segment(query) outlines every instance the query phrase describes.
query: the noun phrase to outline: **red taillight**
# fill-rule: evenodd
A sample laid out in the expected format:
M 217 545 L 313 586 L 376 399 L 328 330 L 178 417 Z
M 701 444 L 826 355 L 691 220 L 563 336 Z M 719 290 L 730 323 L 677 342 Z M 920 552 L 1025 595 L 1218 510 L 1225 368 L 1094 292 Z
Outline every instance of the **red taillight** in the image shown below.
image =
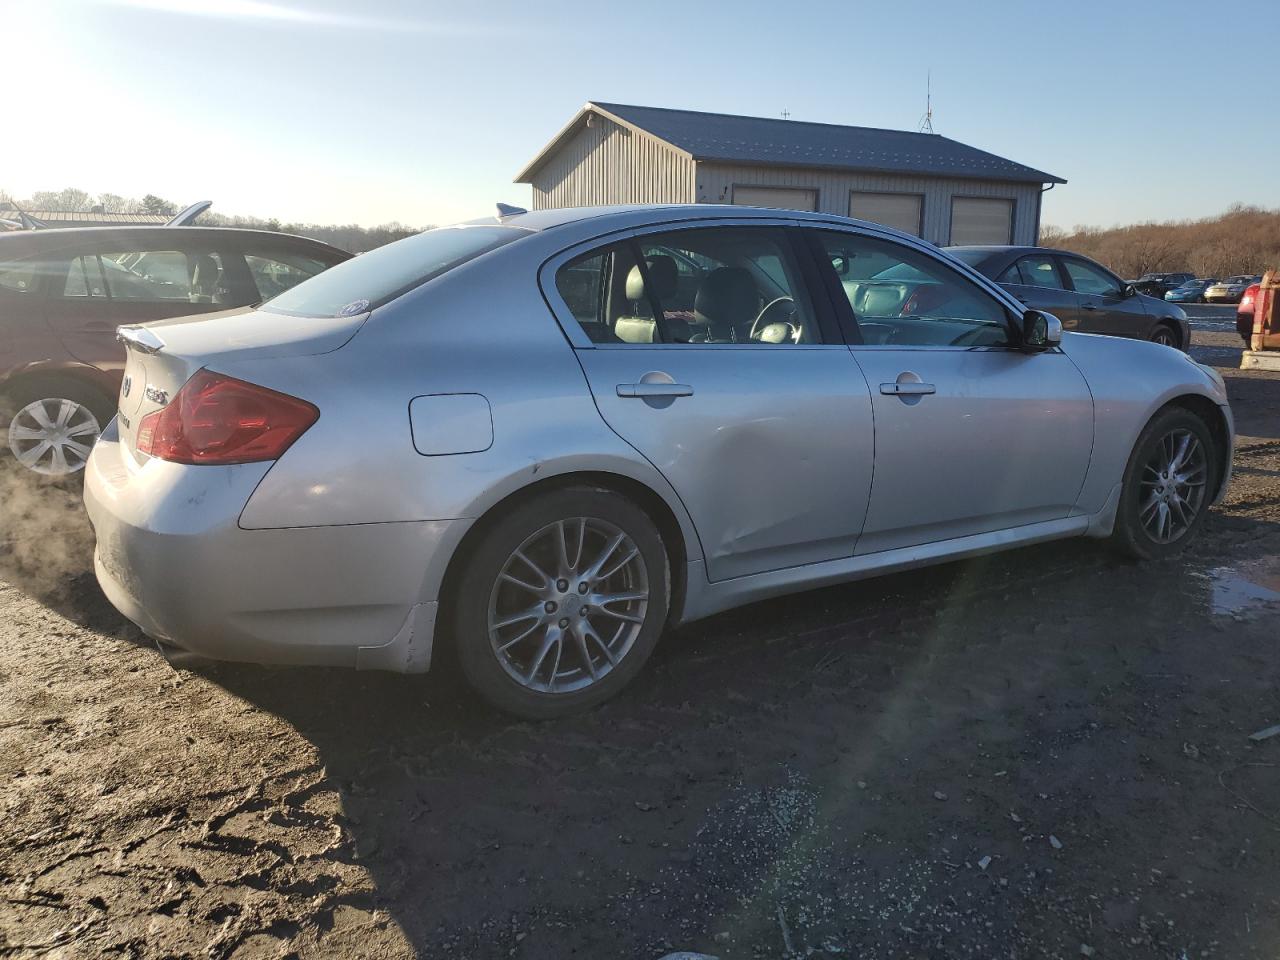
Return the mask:
M 1255 299 L 1260 290 L 1260 285 L 1255 284 L 1248 287 L 1244 292 L 1238 306 L 1238 313 L 1243 313 L 1252 312 L 1254 307 Z
M 187 464 L 234 464 L 278 459 L 320 416 L 317 408 L 303 400 L 220 374 L 201 369 L 181 388 L 166 407 L 146 415 L 139 422 L 136 440 L 138 450 L 156 458 Z

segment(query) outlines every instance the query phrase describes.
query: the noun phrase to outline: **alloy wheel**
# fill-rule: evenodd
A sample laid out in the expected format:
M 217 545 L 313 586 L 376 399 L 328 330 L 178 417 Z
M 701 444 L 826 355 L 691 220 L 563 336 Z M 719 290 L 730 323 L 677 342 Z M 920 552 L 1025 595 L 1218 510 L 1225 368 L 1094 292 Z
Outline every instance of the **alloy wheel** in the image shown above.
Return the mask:
M 1166 544 L 1176 542 L 1190 529 L 1204 504 L 1208 472 L 1208 461 L 1204 445 L 1196 435 L 1187 429 L 1175 429 L 1160 439 L 1142 471 L 1139 495 L 1139 519 L 1147 535 L 1156 543 Z
M 8 428 L 9 449 L 22 466 L 38 474 L 54 477 L 68 476 L 83 469 L 93 445 L 101 434 L 101 425 L 96 416 L 85 406 L 68 398 L 45 398 L 28 403 L 15 414 Z
M 1152 342 L 1172 347 L 1177 347 L 1177 339 L 1172 330 L 1167 327 L 1161 326 L 1152 334 L 1151 339 Z
M 597 518 L 579 517 L 555 521 L 536 531 L 508 556 L 491 590 L 488 609 L 488 634 L 492 651 L 507 674 L 523 687 L 539 693 L 560 694 L 581 690 L 598 682 L 626 658 L 643 626 L 649 602 L 649 573 L 638 545 L 616 525 Z

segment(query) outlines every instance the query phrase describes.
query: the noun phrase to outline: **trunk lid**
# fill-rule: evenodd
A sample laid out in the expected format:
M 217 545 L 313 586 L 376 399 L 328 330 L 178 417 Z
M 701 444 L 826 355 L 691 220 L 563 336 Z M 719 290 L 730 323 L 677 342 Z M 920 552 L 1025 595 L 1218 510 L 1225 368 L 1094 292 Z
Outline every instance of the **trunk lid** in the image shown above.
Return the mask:
M 232 361 L 317 355 L 334 351 L 349 341 L 368 317 L 368 312 L 346 317 L 319 318 L 290 316 L 266 311 L 244 309 L 120 327 L 119 336 L 128 349 L 119 402 L 118 430 L 123 444 L 137 457 L 145 459 L 135 451 L 138 422 L 148 414 L 166 405 L 198 370 L 205 367 L 215 370 Z

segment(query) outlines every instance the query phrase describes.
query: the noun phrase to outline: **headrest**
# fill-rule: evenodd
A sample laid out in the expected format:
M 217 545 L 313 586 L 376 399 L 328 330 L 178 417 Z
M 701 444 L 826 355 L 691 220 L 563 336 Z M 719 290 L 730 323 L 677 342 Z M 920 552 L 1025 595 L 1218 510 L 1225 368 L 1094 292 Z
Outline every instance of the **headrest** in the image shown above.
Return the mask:
M 695 314 L 703 320 L 715 324 L 739 325 L 754 320 L 759 308 L 759 295 L 754 281 L 749 271 L 740 267 L 721 267 L 710 272 L 703 280 L 696 294 L 694 306 Z
M 667 255 L 655 255 L 646 258 L 645 262 L 650 281 L 653 287 L 652 292 L 662 301 L 674 298 L 677 292 L 678 270 L 675 260 Z M 638 265 L 631 269 L 627 278 L 625 295 L 628 300 L 637 301 L 646 297 L 643 277 Z
M 220 272 L 217 262 L 210 254 L 197 254 L 192 257 L 192 283 L 209 283 L 215 280 Z

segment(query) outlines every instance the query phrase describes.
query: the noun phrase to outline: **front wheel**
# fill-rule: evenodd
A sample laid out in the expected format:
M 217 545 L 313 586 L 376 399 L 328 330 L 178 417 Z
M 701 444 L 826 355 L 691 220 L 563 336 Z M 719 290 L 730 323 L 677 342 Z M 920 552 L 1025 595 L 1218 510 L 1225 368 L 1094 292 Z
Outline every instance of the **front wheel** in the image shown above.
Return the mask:
M 670 579 L 666 552 L 659 531 L 645 512 L 621 495 L 602 489 L 574 487 L 539 495 L 501 518 L 481 538 L 460 580 L 454 639 L 461 668 L 472 686 L 496 707 L 517 715 L 537 719 L 558 717 L 594 706 L 618 692 L 637 674 L 657 643 L 667 617 Z
M 1173 328 L 1166 324 L 1162 324 L 1157 326 L 1150 336 L 1150 341 L 1156 343 L 1175 348 L 1179 348 L 1181 338 Z
M 1186 409 L 1169 408 L 1156 415 L 1143 431 L 1133 449 L 1125 474 L 1112 542 L 1121 552 L 1138 559 L 1158 559 L 1178 553 L 1194 540 L 1203 524 L 1216 478 L 1213 440 L 1207 426 L 1201 418 Z

